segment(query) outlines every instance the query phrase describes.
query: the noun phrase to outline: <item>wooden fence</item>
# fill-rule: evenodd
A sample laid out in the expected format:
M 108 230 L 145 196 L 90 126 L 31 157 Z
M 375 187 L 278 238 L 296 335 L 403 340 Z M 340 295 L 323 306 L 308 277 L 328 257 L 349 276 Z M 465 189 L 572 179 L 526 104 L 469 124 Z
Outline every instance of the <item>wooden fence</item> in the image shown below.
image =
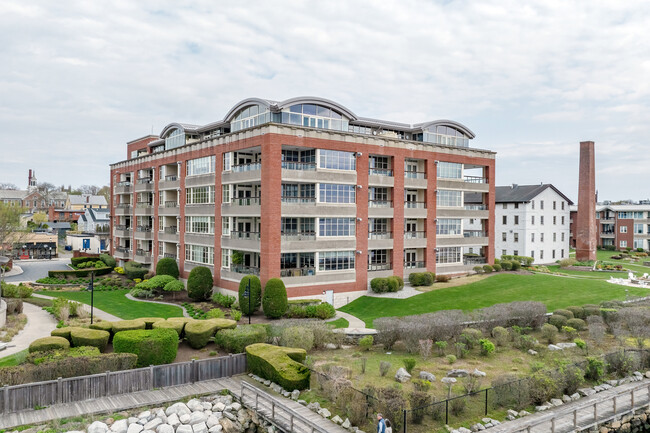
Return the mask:
M 247 372 L 246 354 L 237 354 L 222 357 L 149 367 L 76 377 L 4 387 L 0 388 L 0 414 L 45 407 L 51 405 L 68 403 L 167 387 L 194 383 L 201 381 L 232 376 Z

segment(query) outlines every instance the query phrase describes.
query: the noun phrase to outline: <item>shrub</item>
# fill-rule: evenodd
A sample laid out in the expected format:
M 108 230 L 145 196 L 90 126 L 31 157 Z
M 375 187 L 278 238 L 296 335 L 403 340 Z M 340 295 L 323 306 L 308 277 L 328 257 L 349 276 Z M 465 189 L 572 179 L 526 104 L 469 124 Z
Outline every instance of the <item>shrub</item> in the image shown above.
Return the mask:
M 584 383 L 584 371 L 576 365 L 564 365 L 559 370 L 559 378 L 555 380 L 558 384 L 559 390 L 561 393 L 570 395 L 576 392 L 580 386 Z
M 378 278 L 373 278 L 371 281 L 371 290 L 376 293 L 383 293 L 388 292 L 389 288 L 388 278 L 376 277 Z
M 244 315 L 251 315 L 259 309 L 261 302 L 261 284 L 259 278 L 253 275 L 247 275 L 241 279 L 239 286 L 239 307 Z M 250 281 L 250 312 L 249 309 L 249 299 L 244 297 L 249 281 Z
M 108 332 L 112 332 L 113 326 L 112 322 L 104 321 L 100 321 L 102 322 L 96 322 L 90 325 L 89 326 L 90 329 L 102 330 Z
M 568 320 L 565 316 L 561 315 L 556 315 L 554 314 L 549 318 L 548 322 L 552 325 L 559 329 L 561 329 L 564 325 L 565 327 Z
M 467 407 L 467 403 L 465 398 L 457 398 L 455 399 L 450 401 L 450 405 L 449 409 L 451 414 L 455 416 L 459 416 L 460 415 L 465 411 Z
M 410 374 L 415 366 L 416 364 L 416 360 L 413 358 L 405 358 L 403 361 L 404 366 L 408 373 Z
M 120 321 L 112 322 L 112 330 L 113 334 L 123 331 L 132 330 L 142 330 L 146 329 L 146 324 L 144 320 L 138 319 L 134 319 L 132 320 L 124 320 Z
M 148 270 L 144 268 L 139 264 L 133 261 L 125 262 L 124 269 L 124 273 L 126 277 L 132 280 L 139 279 L 143 279 Z
M 444 356 L 445 352 L 445 350 L 448 345 L 447 341 L 442 340 L 440 341 L 436 341 L 435 344 L 438 351 L 438 355 L 440 356 Z
M 242 314 L 242 312 L 233 308 L 230 311 L 230 313 L 231 319 L 237 322 L 240 320 L 241 320 Z
M 372 347 L 374 343 L 374 339 L 372 335 L 367 335 L 359 340 L 359 346 L 363 349 L 361 350 L 369 351 Z
M 70 332 L 70 337 L 73 347 L 86 346 L 90 346 L 97 347 L 102 352 L 104 351 L 108 343 L 110 337 L 110 333 L 106 331 L 81 328 L 73 328 Z
M 515 346 L 521 350 L 526 351 L 530 350 L 530 349 L 534 348 L 536 343 L 534 338 L 532 336 L 528 335 L 517 335 L 514 342 Z
M 173 362 L 176 357 L 178 347 L 179 337 L 176 331 L 172 329 L 157 328 L 159 329 L 122 331 L 114 335 L 113 348 L 116 353 L 132 353 L 137 355 L 137 367 L 166 364 Z
M 479 342 L 482 337 L 482 333 L 479 329 L 467 328 L 461 333 L 460 338 L 460 342 L 466 345 L 469 350 L 473 349 Z
M 586 320 L 588 317 L 593 316 L 599 316 L 601 315 L 600 311 L 600 307 L 597 305 L 591 304 L 587 304 L 582 307 L 584 312 L 584 317 L 580 317 Z
M 171 276 L 176 279 L 180 276 L 177 262 L 172 258 L 168 257 L 164 257 L 159 260 L 156 266 L 156 275 L 166 275 Z
M 568 321 L 568 319 L 573 319 L 574 317 L 573 313 L 570 311 L 566 309 L 558 309 L 553 312 L 553 315 L 560 315 L 566 317 Z
M 140 289 L 161 290 L 170 282 L 177 281 L 174 277 L 167 275 L 158 275 L 146 280 L 144 280 L 136 285 L 135 287 Z
M 586 327 L 586 323 L 584 320 L 577 318 L 573 318 L 575 319 L 569 319 L 567 322 L 567 326 L 569 326 L 577 330 L 577 331 L 581 331 L 585 329 Z
M 493 270 L 496 272 L 500 272 L 502 270 L 502 266 L 499 264 L 495 263 L 493 266 Z
M 70 349 L 70 342 L 66 338 L 54 336 L 49 336 L 51 337 L 46 337 L 35 340 L 29 345 L 29 353 L 37 352 L 41 352 L 58 349 L 61 350 Z
M 409 274 L 409 281 L 412 286 L 429 286 L 433 284 L 434 278 L 433 274 L 429 272 L 423 272 L 417 273 L 418 272 Z
M 106 264 L 105 265 L 114 269 L 117 264 L 116 260 L 111 256 L 107 254 L 100 254 L 99 257 L 102 262 Z
M 175 318 L 170 318 L 170 319 L 158 321 L 152 324 L 152 329 L 172 329 L 176 332 L 179 337 L 182 335 L 186 322 L 182 320 L 171 320 Z
M 493 338 L 494 338 L 497 345 L 498 346 L 505 346 L 509 340 L 510 336 L 506 328 L 500 326 L 496 326 L 498 327 L 493 328 L 491 333 Z
M 6 314 L 8 315 L 17 314 L 21 314 L 23 311 L 23 299 L 18 299 L 7 298 L 3 299 L 5 300 L 7 307 Z
M 491 265 L 487 264 L 483 265 L 483 267 L 484 273 L 491 273 L 493 271 L 493 267 Z
M 511 270 L 514 271 L 516 271 L 520 269 L 521 269 L 521 263 L 517 261 L 512 261 L 510 262 L 511 266 Z
M 385 377 L 391 367 L 391 363 L 387 361 L 381 361 L 379 367 L 380 375 L 383 377 Z
M 587 348 L 587 344 L 584 340 L 577 338 L 573 340 L 575 341 L 574 342 L 579 349 L 586 350 Z
M 178 280 L 174 280 L 169 282 L 164 286 L 163 290 L 167 292 L 171 292 L 175 295 L 176 292 L 179 292 L 185 290 L 185 287 L 183 282 Z
M 501 266 L 503 270 L 508 271 L 512 270 L 512 262 L 507 260 L 502 260 L 500 263 Z
M 202 266 L 198 266 L 193 268 L 188 276 L 187 285 L 188 296 L 195 301 L 202 301 L 208 299 L 212 291 L 213 283 L 213 278 L 212 273 L 209 268 Z
M 155 296 L 152 290 L 148 289 L 136 288 L 134 288 L 129 291 L 130 295 L 136 298 L 141 298 L 143 299 L 148 298 L 152 298 Z
M 599 382 L 603 378 L 604 374 L 605 366 L 605 362 L 600 359 L 593 357 L 587 357 L 587 365 L 585 371 L 585 378 L 595 382 Z
M 337 314 L 334 308 L 331 304 L 325 302 L 318 305 L 314 307 L 314 312 L 315 312 L 314 316 L 307 316 L 310 317 L 315 317 L 323 320 L 327 319 L 332 318 Z M 307 307 L 308 311 L 310 307 Z
M 314 345 L 314 334 L 312 330 L 308 328 L 300 326 L 292 326 L 284 329 L 281 334 L 280 339 L 280 343 L 282 346 L 300 348 L 306 351 L 308 351 L 312 349 Z
M 248 368 L 251 372 L 263 378 L 276 383 L 285 389 L 298 390 L 308 389 L 310 381 L 310 371 L 305 365 L 301 364 L 306 359 L 306 351 L 301 349 L 274 346 L 262 343 L 257 343 L 246 347 L 247 362 Z
M 436 275 L 436 282 L 438 282 L 445 283 L 450 281 L 451 279 L 452 278 L 448 275 Z
M 3 282 L 2 287 L 1 296 L 5 298 L 28 298 L 32 296 L 33 290 L 31 287 L 26 286 L 22 284 L 16 285 L 10 284 Z
M 71 334 L 72 330 L 77 329 L 84 329 L 82 328 L 69 326 L 71 327 L 66 327 L 56 328 L 51 331 L 50 335 L 54 337 L 54 336 L 66 338 L 67 340 L 71 342 Z
M 215 338 L 215 342 L 217 345 L 230 353 L 240 353 L 244 352 L 246 347 L 252 344 L 261 343 L 265 343 L 268 335 L 268 326 L 264 325 L 257 324 L 253 325 L 240 325 L 233 329 L 225 329 L 216 333 Z
M 222 294 L 222 293 L 217 292 L 212 295 L 212 301 L 218 305 L 225 308 L 231 308 L 236 299 L 234 296 Z
M 397 279 L 399 286 L 399 290 L 401 290 L 404 286 L 404 281 L 402 277 L 397 275 L 394 275 L 393 278 Z
M 541 331 L 542 333 L 542 338 L 544 338 L 549 344 L 553 344 L 557 341 L 558 331 L 557 327 L 551 324 L 544 324 Z
M 186 323 L 184 330 L 186 339 L 191 347 L 195 349 L 199 349 L 205 347 L 218 330 L 225 329 L 232 329 L 236 327 L 236 321 L 225 319 L 209 319 L 207 320 L 193 320 Z
M 451 354 L 446 356 L 446 359 L 449 364 L 452 364 L 456 362 L 457 358 L 455 355 L 451 355 Z
M 481 353 L 483 356 L 487 356 L 495 351 L 495 345 L 488 339 L 480 339 L 479 342 L 481 349 Z
M 391 276 L 386 278 L 388 286 L 388 291 L 391 292 L 397 292 L 401 289 L 399 280 L 395 276 Z
M 272 319 L 277 319 L 283 316 L 287 309 L 288 305 L 287 292 L 284 284 L 282 280 L 278 278 L 272 278 L 267 281 L 262 298 L 262 305 L 265 316 Z
M 630 373 L 633 369 L 633 361 L 631 357 L 626 354 L 624 350 L 620 350 L 617 352 L 606 355 L 606 360 L 607 372 L 616 374 L 619 377 L 623 377 Z
M 529 382 L 530 386 L 529 393 L 530 391 L 530 396 L 534 404 L 540 405 L 558 395 L 559 389 L 557 381 L 547 372 L 539 371 L 531 375 Z
M 426 406 L 430 405 L 432 398 L 426 391 L 415 391 L 409 394 L 409 399 L 410 407 L 412 408 L 411 413 L 411 419 L 414 424 L 421 424 L 425 414 Z
M 473 270 L 476 274 L 480 274 L 484 272 L 483 267 L 481 266 L 475 266 L 474 265 Z
M 575 306 L 571 306 L 566 308 L 566 310 L 570 311 L 573 315 L 575 318 L 584 319 L 586 318 L 585 311 L 584 307 Z
M 225 318 L 225 313 L 220 309 L 216 308 L 214 309 L 210 309 L 207 313 L 207 318 L 212 319 L 220 319 Z

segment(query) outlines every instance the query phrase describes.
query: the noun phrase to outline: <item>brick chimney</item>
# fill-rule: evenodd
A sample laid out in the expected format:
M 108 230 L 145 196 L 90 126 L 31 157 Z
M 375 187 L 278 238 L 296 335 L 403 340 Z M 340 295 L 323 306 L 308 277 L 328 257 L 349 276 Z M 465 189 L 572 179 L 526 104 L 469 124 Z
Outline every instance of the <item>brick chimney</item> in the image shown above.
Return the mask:
M 576 251 L 576 259 L 579 261 L 585 261 L 596 260 L 597 235 L 596 212 L 595 166 L 595 153 L 594 142 L 590 141 L 580 142 L 579 184 L 578 203 L 577 219 L 575 227 Z

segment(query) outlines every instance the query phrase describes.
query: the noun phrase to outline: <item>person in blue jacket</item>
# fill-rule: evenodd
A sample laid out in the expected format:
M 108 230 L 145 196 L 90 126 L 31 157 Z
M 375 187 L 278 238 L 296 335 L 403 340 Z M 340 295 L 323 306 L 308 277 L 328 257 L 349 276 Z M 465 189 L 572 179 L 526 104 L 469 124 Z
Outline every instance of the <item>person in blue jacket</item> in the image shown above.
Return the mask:
M 377 428 L 377 433 L 386 433 L 386 426 L 385 422 L 381 413 L 378 413 L 377 416 L 378 423 Z

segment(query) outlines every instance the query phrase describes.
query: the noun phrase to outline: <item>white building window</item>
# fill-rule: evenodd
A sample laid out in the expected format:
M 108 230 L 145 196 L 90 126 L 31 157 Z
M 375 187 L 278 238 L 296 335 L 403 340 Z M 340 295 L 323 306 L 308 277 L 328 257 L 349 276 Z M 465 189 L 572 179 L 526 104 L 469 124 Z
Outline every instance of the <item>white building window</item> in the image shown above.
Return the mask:
M 445 263 L 457 263 L 461 262 L 461 247 L 444 247 L 442 248 L 438 248 L 436 252 L 436 263 L 442 264 Z
M 438 206 L 443 207 L 462 207 L 462 192 L 453 190 L 438 190 L 437 201 Z
M 621 240 L 619 243 L 620 248 L 627 248 L 627 241 L 625 240 Z
M 212 265 L 213 263 L 214 251 L 214 247 L 205 246 L 199 245 L 185 244 L 185 260 L 191 262 Z
M 222 217 L 222 235 L 229 236 L 230 234 L 230 217 Z
M 223 171 L 229 171 L 231 170 L 232 162 L 232 156 L 233 156 L 232 152 L 225 152 L 223 155 Z
M 221 267 L 224 268 L 228 268 L 230 267 L 230 263 L 231 251 L 230 249 L 222 249 L 221 252 Z
M 461 235 L 462 231 L 461 219 L 439 219 L 436 225 L 436 235 Z
M 215 156 L 213 155 L 186 161 L 187 169 L 186 176 L 202 175 L 205 174 L 215 173 Z
M 230 199 L 231 185 L 227 185 L 222 185 L 222 203 L 230 203 L 231 200 Z

